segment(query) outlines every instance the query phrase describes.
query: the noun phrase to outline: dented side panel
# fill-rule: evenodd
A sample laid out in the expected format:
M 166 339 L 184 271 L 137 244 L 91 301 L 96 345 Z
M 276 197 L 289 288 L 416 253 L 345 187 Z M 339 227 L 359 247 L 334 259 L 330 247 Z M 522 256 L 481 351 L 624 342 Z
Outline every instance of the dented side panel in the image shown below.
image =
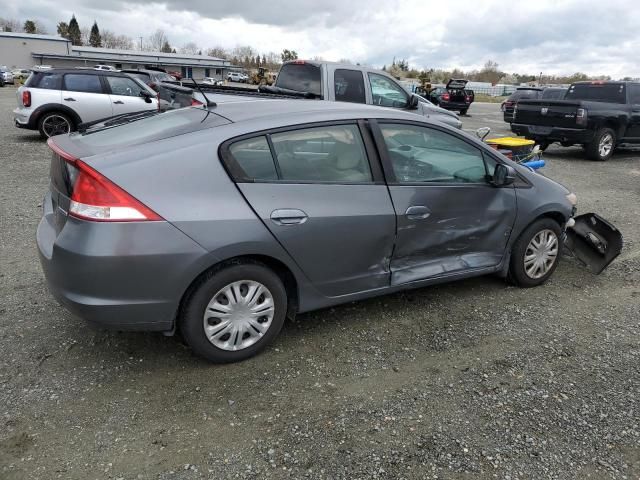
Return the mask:
M 431 185 L 409 186 L 389 186 L 397 217 L 398 230 L 395 249 L 391 262 L 392 286 L 449 273 L 497 266 L 503 258 L 512 230 L 516 215 L 516 197 L 514 188 L 497 188 L 487 185 Z M 406 214 L 407 209 L 417 206 L 426 207 L 425 217 L 421 218 Z

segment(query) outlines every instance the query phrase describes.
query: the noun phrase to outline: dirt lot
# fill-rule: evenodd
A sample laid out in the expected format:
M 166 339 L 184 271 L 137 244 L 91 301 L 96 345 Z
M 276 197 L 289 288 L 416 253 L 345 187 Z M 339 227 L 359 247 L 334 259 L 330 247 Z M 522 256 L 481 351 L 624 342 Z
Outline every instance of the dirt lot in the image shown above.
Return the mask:
M 626 240 L 623 254 L 602 276 L 593 276 L 565 259 L 548 285 L 530 291 L 511 287 L 496 278 L 488 277 L 398 294 L 304 315 L 286 325 L 279 339 L 257 358 L 235 365 L 213 366 L 194 357 L 178 339 L 160 335 L 96 331 L 61 308 L 48 293 L 37 258 L 34 235 L 47 182 L 49 156 L 45 144 L 33 133 L 13 128 L 14 89 L 0 89 L 0 226 L 0 479 L 210 479 L 244 478 L 393 479 L 640 478 L 640 153 L 621 152 L 606 164 L 584 160 L 580 149 L 550 148 L 546 174 L 570 187 L 578 195 L 580 211 L 597 211 L 620 228 Z M 464 121 L 466 130 L 489 124 L 497 133 L 507 133 L 497 105 L 474 104 Z

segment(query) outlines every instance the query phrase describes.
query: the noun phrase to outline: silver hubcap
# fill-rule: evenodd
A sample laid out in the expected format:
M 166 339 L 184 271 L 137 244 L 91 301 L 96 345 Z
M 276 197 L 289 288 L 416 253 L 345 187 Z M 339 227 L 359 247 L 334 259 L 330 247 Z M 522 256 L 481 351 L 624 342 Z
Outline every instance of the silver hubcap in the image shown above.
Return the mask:
M 46 117 L 43 121 L 43 130 L 48 137 L 71 132 L 71 126 L 67 120 L 63 117 L 58 115 L 51 115 Z
M 224 287 L 215 294 L 206 307 L 203 319 L 204 329 L 207 338 L 214 346 L 223 350 L 234 351 L 241 350 L 251 346 L 263 337 L 270 327 L 274 316 L 274 303 L 272 294 L 265 286 L 258 282 L 249 280 L 242 280 L 230 284 Z
M 524 266 L 526 274 L 533 279 L 537 279 L 542 277 L 548 273 L 556 261 L 558 254 L 558 237 L 552 230 L 546 229 L 537 233 L 530 242 L 525 252 L 524 261 Z
M 612 135 L 607 133 L 601 139 L 599 145 L 599 153 L 601 157 L 605 157 L 609 155 L 613 148 L 613 139 Z

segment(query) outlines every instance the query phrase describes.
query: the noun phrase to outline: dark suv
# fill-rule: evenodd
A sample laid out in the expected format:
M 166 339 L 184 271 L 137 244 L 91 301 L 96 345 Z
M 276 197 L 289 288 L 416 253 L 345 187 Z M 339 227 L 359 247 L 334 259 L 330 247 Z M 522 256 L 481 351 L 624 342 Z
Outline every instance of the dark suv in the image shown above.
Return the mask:
M 180 108 L 191 105 L 192 93 L 192 89 L 168 82 L 175 82 L 176 78 L 166 72 L 158 70 L 140 69 L 142 70 L 122 70 L 122 72 L 139 79 L 158 93 L 160 102 L 160 110 L 166 110 Z
M 429 100 L 442 108 L 449 110 L 458 110 L 461 115 L 465 115 L 474 99 L 474 94 L 473 90 L 465 89 L 468 81 L 463 79 L 450 79 L 445 87 L 434 87 L 429 93 Z
M 567 89 L 563 87 L 522 87 L 513 92 L 506 100 L 502 102 L 501 107 L 504 117 L 504 122 L 512 123 L 514 116 L 514 108 L 519 100 L 536 100 L 540 99 L 549 100 L 559 100 L 563 99 Z

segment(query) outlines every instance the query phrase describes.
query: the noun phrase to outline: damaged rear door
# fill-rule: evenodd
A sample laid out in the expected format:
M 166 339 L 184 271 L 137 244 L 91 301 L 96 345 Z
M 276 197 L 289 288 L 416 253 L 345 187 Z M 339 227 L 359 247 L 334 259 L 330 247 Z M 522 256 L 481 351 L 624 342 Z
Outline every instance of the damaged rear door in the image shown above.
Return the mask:
M 380 122 L 376 136 L 385 164 L 385 172 L 397 218 L 397 239 L 390 266 L 392 274 L 391 283 L 395 285 L 450 274 L 487 269 L 499 265 L 504 255 L 516 214 L 516 200 L 514 187 L 495 188 L 488 182 L 496 163 L 482 154 L 481 150 L 459 137 L 436 128 L 416 124 Z

